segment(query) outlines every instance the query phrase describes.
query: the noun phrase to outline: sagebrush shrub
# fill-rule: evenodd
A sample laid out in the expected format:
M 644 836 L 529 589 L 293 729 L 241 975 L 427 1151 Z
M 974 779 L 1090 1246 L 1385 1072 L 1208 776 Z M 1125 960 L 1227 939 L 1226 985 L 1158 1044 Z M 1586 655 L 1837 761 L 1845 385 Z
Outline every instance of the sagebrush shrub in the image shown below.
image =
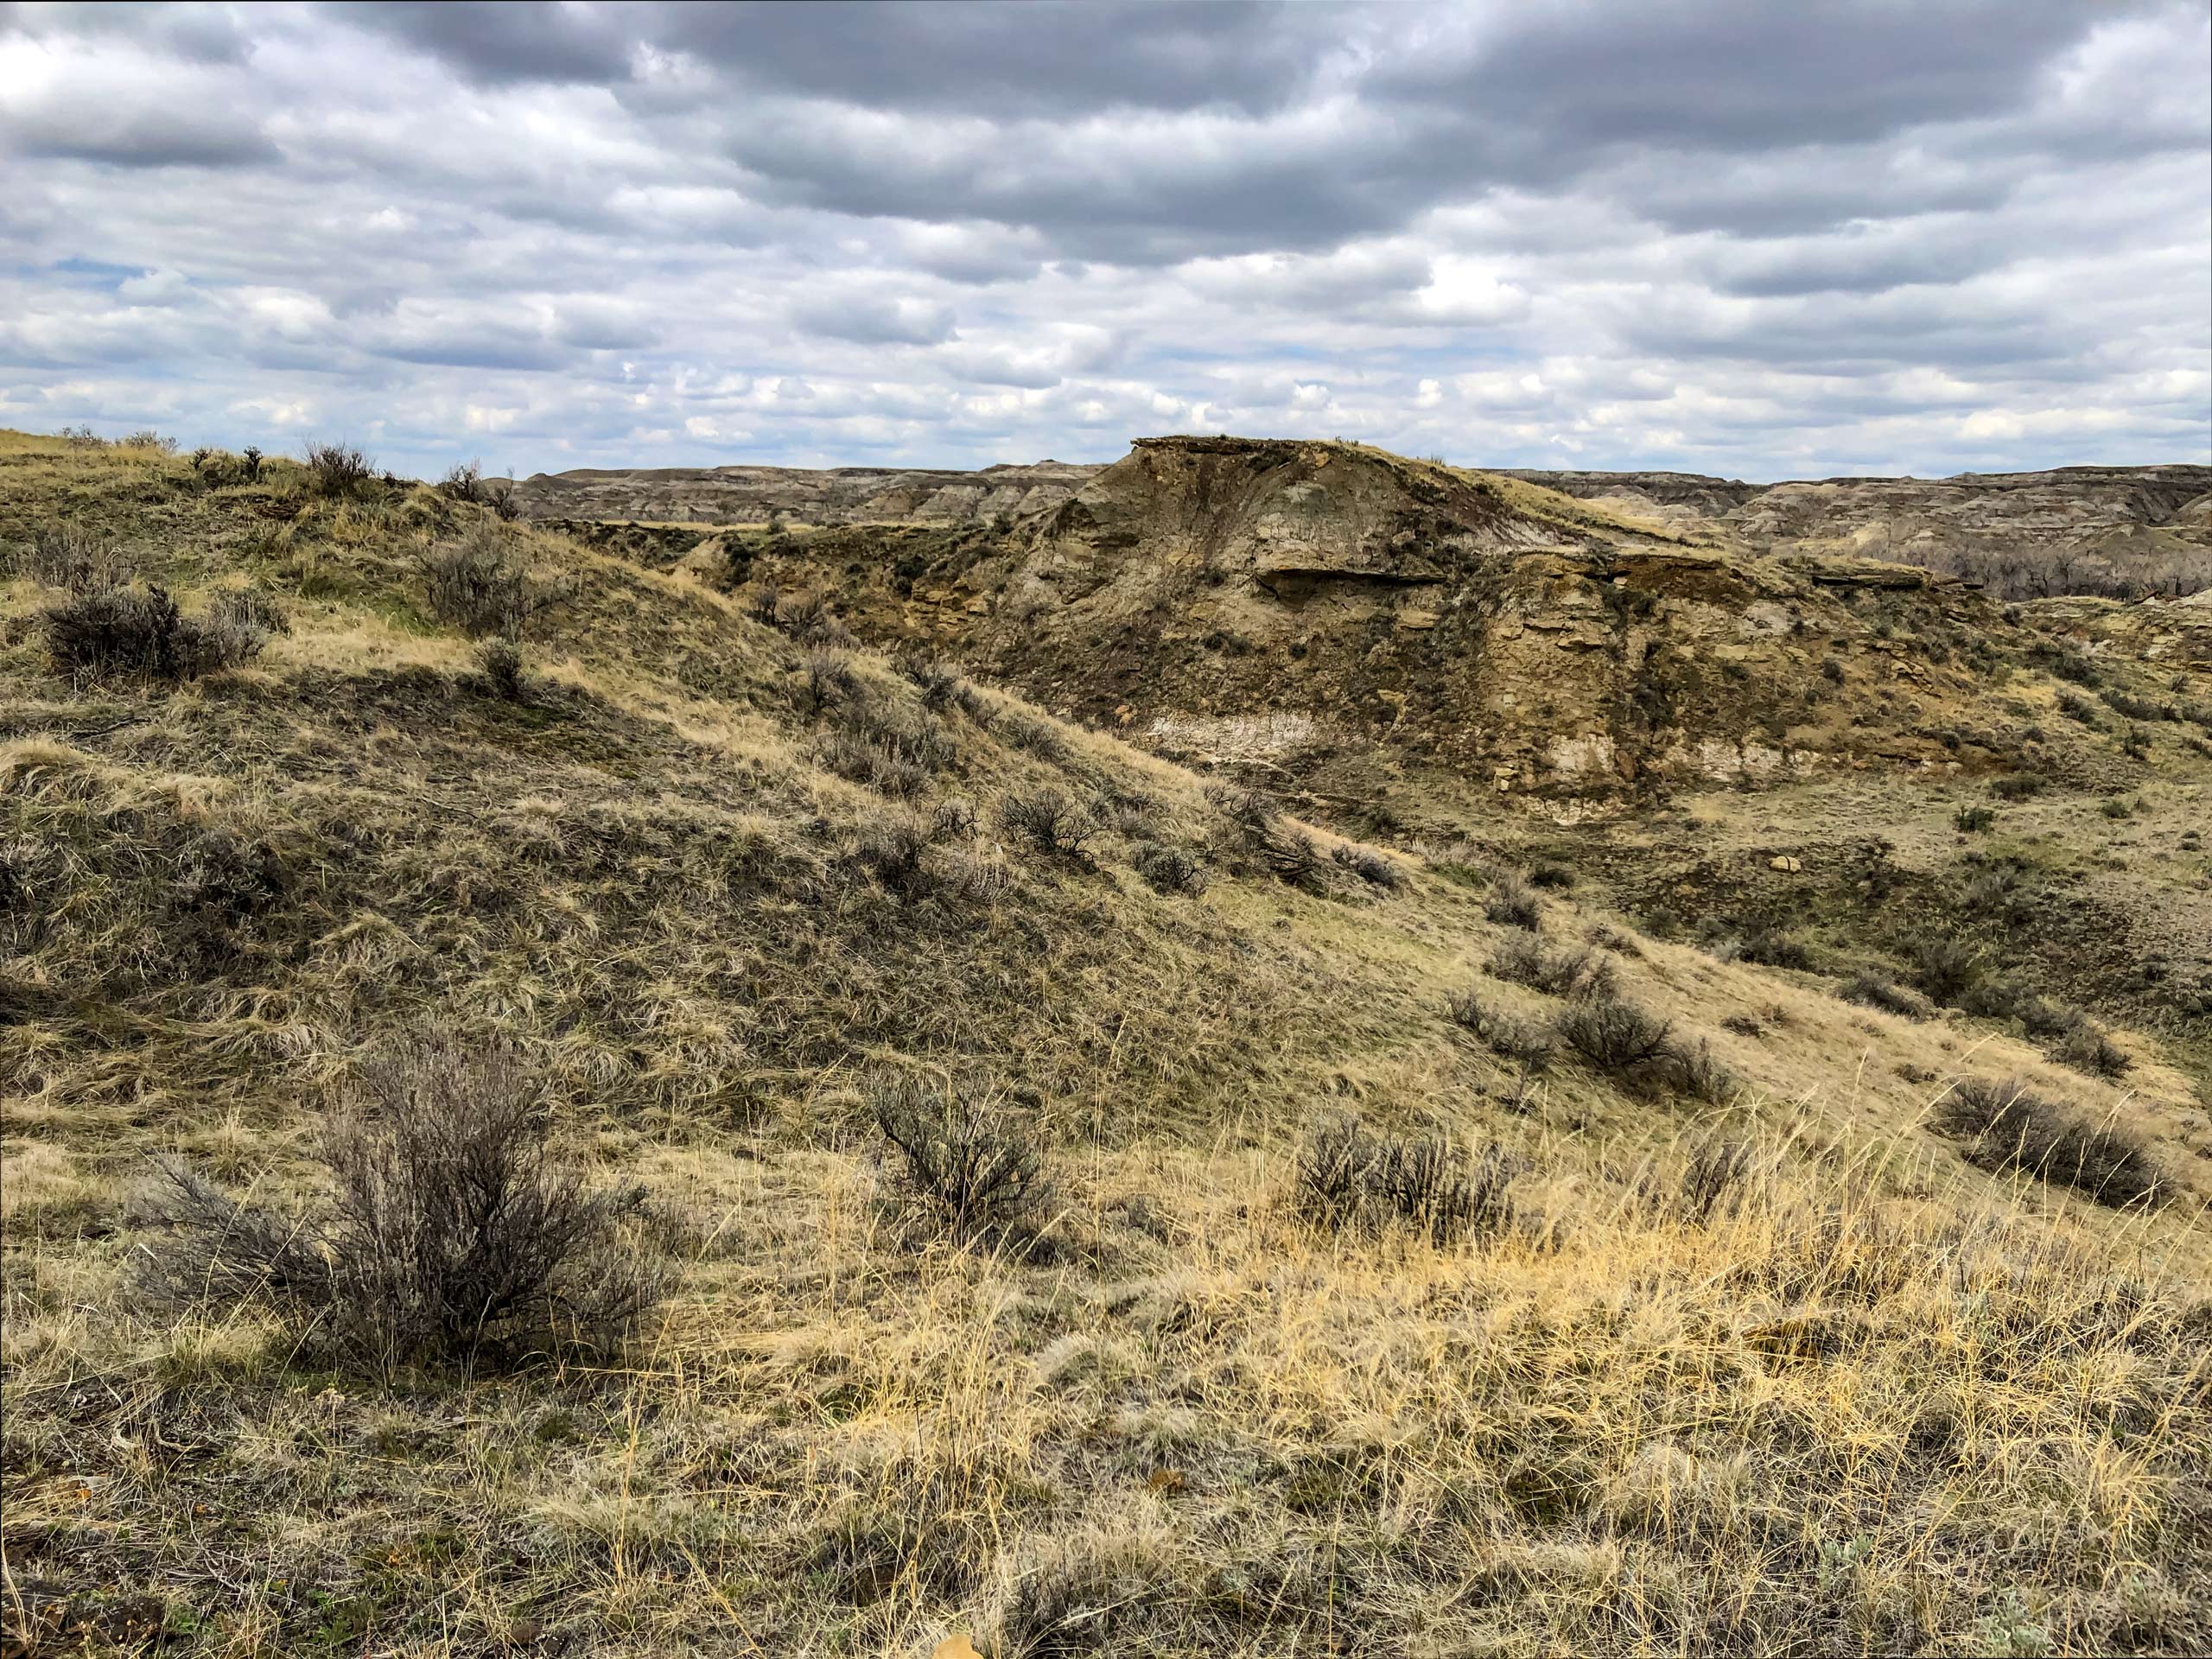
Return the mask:
M 374 464 L 359 447 L 340 442 L 309 442 L 305 450 L 305 461 L 314 492 L 328 499 L 357 496 L 375 475 Z
M 230 1198 L 177 1160 L 162 1163 L 142 1284 L 158 1306 L 261 1305 L 280 1315 L 308 1341 L 385 1379 L 409 1364 L 503 1365 L 574 1348 L 605 1351 L 658 1300 L 664 1283 L 657 1263 L 622 1243 L 626 1225 L 645 1211 L 644 1188 L 592 1192 L 580 1171 L 551 1155 L 549 1117 L 535 1080 L 511 1052 L 442 1038 L 381 1058 L 363 1069 L 357 1094 L 327 1120 L 320 1147 L 334 1190 L 323 1205 L 289 1216 Z
M 1839 994 L 1844 1000 L 1917 1020 L 1923 1020 L 1932 1017 L 1935 1008 L 1926 998 L 1871 969 L 1859 971 L 1840 987 Z
M 529 701 L 529 683 L 522 652 L 517 644 L 503 637 L 481 641 L 474 649 L 474 660 L 489 691 L 502 700 L 519 703 Z
M 41 615 L 50 662 L 56 672 L 93 676 L 138 674 L 171 683 L 238 667 L 260 653 L 269 640 L 268 630 L 219 613 L 198 618 L 185 616 L 172 596 L 157 584 L 143 588 L 95 588 L 47 607 Z
M 1486 965 L 1492 976 L 1525 985 L 1553 995 L 1611 994 L 1615 986 L 1615 970 L 1611 963 L 1588 948 L 1563 947 L 1555 951 L 1546 949 L 1538 939 L 1510 938 L 1499 946 Z
M 474 637 L 494 635 L 518 638 L 530 616 L 544 601 L 531 593 L 530 582 L 505 535 L 486 524 L 418 557 L 429 607 L 435 619 Z
M 1934 1122 L 1939 1130 L 1965 1142 L 1961 1154 L 1978 1167 L 1998 1173 L 2018 1171 L 2079 1190 L 2099 1203 L 2119 1207 L 2139 1202 L 2156 1204 L 2164 1197 L 2165 1179 L 2137 1136 L 2113 1123 L 2092 1123 L 2017 1082 L 1967 1079 L 1955 1085 L 1936 1107 Z
M 1155 891 L 1166 895 L 1197 895 L 1205 892 L 1208 884 L 1207 874 L 1197 858 L 1185 849 L 1171 845 L 1147 841 L 1137 842 L 1132 852 L 1132 862 L 1141 877 Z
M 1018 792 L 1002 801 L 998 810 L 999 823 L 1008 836 L 1044 854 L 1080 855 L 1096 827 L 1065 791 L 1049 785 L 1037 790 Z
M 437 486 L 440 492 L 454 500 L 468 503 L 479 503 L 484 499 L 485 490 L 480 461 L 472 461 L 467 462 L 457 462 L 450 467 Z
M 1478 995 L 1471 991 L 1454 995 L 1446 1005 L 1446 1014 L 1456 1024 L 1473 1033 L 1496 1053 L 1519 1062 L 1532 1071 L 1541 1071 L 1548 1065 L 1555 1046 L 1549 1030 L 1518 1019 L 1484 1002 Z
M 1671 1022 L 1648 1013 L 1638 1005 L 1615 995 L 1597 995 L 1571 1004 L 1556 1022 L 1557 1036 L 1591 1065 L 1608 1073 L 1626 1073 L 1665 1059 L 1670 1055 Z
M 901 1076 L 879 1080 L 873 1089 L 873 1111 L 879 1131 L 898 1156 L 893 1179 L 907 1208 L 923 1212 L 938 1230 L 960 1242 L 1030 1243 L 1046 1218 L 1053 1190 L 1043 1146 L 1033 1128 L 990 1103 L 964 1099 L 957 1090 Z
M 1520 880 L 1510 875 L 1500 875 L 1484 903 L 1484 916 L 1492 922 L 1534 931 L 1540 927 L 1541 905 L 1535 893 Z
M 1985 975 L 1987 966 L 1980 951 L 1965 940 L 1940 935 L 1922 940 L 1914 947 L 1912 956 L 1912 977 L 1918 988 L 1938 1003 L 1955 1003 Z

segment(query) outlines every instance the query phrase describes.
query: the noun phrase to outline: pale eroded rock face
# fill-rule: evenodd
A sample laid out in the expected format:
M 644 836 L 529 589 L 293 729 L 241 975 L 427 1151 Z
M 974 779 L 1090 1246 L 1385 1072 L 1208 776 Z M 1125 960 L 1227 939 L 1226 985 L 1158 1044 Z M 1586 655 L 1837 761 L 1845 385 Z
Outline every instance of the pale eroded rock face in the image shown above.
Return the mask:
M 1895 565 L 1758 558 L 1718 537 L 1686 538 L 1527 486 L 1341 444 L 1222 439 L 1149 440 L 943 582 L 918 578 L 891 613 L 854 604 L 854 626 L 882 638 L 919 637 L 1034 696 L 1185 755 L 1236 763 L 1345 739 L 1380 743 L 1514 794 L 1594 803 L 1666 784 L 1774 781 L 1866 744 L 1852 720 L 1889 696 L 1904 672 L 1891 645 L 1851 607 L 1858 593 L 1911 592 L 1929 609 L 1984 616 L 1993 608 L 1961 588 Z M 1914 664 L 1915 683 L 1965 700 L 1972 686 L 1966 669 Z M 1933 738 L 1891 744 L 1902 759 L 1940 757 Z M 1829 658 L 1849 662 L 1840 683 L 1823 673 Z
M 1850 556 L 1922 566 L 1975 580 L 2006 597 L 2043 596 L 2087 582 L 2107 583 L 2114 592 L 2180 592 L 2212 582 L 2212 470 L 2191 464 L 2135 467 L 2074 467 L 2033 474 L 1967 474 L 1946 479 L 1842 478 L 1760 486 L 1679 474 L 1516 473 L 1510 475 L 1661 522 L 1672 529 L 1706 531 L 1757 551 Z
M 1252 765 L 1345 741 L 1378 745 L 1573 817 L 1654 786 L 1772 784 L 1831 766 L 1948 768 L 1986 693 L 1967 647 L 2018 632 L 1997 602 L 1937 569 L 1927 546 L 2152 534 L 2176 546 L 2212 536 L 2203 468 L 2095 469 L 1993 480 L 1840 480 L 1770 488 L 1678 474 L 1480 474 L 1338 443 L 1209 438 L 1141 440 L 1113 467 L 1001 469 L 988 474 L 795 474 L 730 468 L 700 476 L 734 517 L 763 518 L 768 501 L 830 531 L 768 541 L 750 558 L 753 580 L 823 587 L 861 636 L 896 646 L 920 640 L 1046 702 L 1185 757 Z M 2199 603 L 2146 609 L 2084 600 L 2079 632 L 2194 662 L 2209 635 Z M 569 474 L 586 499 L 673 474 L 632 474 L 625 486 Z M 682 492 L 655 499 L 663 517 L 692 510 Z M 1019 493 L 1011 524 L 990 519 L 1009 493 Z

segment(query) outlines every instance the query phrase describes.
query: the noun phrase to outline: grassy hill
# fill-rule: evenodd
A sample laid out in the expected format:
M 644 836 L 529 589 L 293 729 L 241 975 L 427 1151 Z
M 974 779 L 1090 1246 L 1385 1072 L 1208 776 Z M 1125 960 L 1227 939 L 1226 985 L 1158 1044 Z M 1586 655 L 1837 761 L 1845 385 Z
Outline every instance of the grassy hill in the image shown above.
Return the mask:
M 2191 1652 L 2212 1643 L 2212 1380 L 2201 1084 L 2187 1043 L 2150 1021 L 2112 1025 L 2124 1071 L 2062 1063 L 2035 1032 L 1819 972 L 1640 931 L 1594 881 L 1529 863 L 1521 828 L 1480 821 L 1367 847 L 928 661 L 863 648 L 817 595 L 762 593 L 503 518 L 492 504 L 356 468 L 0 435 L 0 841 L 6 1632 L 22 1652 L 924 1653 L 963 1633 L 983 1653 Z M 283 1300 L 157 1295 L 179 1220 L 157 1154 L 277 1217 L 312 1214 L 334 1180 L 332 1123 L 395 1057 L 426 1042 L 507 1066 L 550 1112 L 553 1153 L 597 1196 L 643 1192 L 607 1271 L 650 1261 L 665 1294 L 617 1344 L 548 1345 L 530 1363 L 361 1366 Z M 1038 1174 L 1020 1226 L 965 1228 L 883 1132 L 902 1100 L 948 1095 Z M 2090 1192 L 2124 1159 L 2158 1185 Z

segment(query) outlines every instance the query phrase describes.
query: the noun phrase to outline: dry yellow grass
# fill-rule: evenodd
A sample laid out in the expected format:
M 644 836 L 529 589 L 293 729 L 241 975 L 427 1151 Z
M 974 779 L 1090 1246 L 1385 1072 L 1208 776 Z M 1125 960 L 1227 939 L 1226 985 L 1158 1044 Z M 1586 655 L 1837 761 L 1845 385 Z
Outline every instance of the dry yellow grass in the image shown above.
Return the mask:
M 524 638 L 527 701 L 503 701 L 422 610 L 412 556 L 468 526 L 469 512 L 420 488 L 322 502 L 285 466 L 261 485 L 200 491 L 179 459 L 0 442 L 0 515 L 27 524 L 73 515 L 194 606 L 245 578 L 273 591 L 292 625 L 250 669 L 173 690 L 48 673 L 28 581 L 0 598 L 0 836 L 10 887 L 0 982 L 0 1223 L 5 1224 L 0 1621 L 33 1652 L 925 1654 L 955 1631 L 990 1654 L 2189 1652 L 2212 1643 L 2212 1302 L 2200 1179 L 2175 1137 L 2192 1084 L 2152 1055 L 2120 1084 L 2068 1075 L 2015 1037 L 1847 1006 L 1822 982 L 1633 936 L 1603 908 L 1546 897 L 1547 938 L 1612 931 L 1622 988 L 1707 1042 L 1746 1085 L 1726 1109 L 1616 1086 L 1575 1063 L 1528 1078 L 1445 1017 L 1466 986 L 1536 1021 L 1559 1002 L 1484 973 L 1503 938 L 1475 892 L 1405 853 L 1395 894 L 1328 867 L 1316 892 L 1276 881 L 1196 778 L 1096 734 L 945 711 L 921 796 L 896 802 L 823 768 L 842 730 L 925 719 L 912 688 L 861 652 L 844 700 L 811 707 L 803 648 L 702 586 L 525 530 L 499 532 L 570 596 Z M 434 1024 L 521 1044 L 551 1083 L 563 1143 L 606 1181 L 644 1181 L 680 1216 L 677 1290 L 622 1356 L 467 1382 L 423 1374 L 387 1391 L 342 1374 L 257 1312 L 158 1318 L 130 1293 L 146 1154 L 167 1150 L 281 1208 L 315 1193 L 315 1115 L 373 1047 Z M 889 1205 L 864 1099 L 873 1068 L 986 1074 L 1050 1139 L 1062 1205 L 1029 1255 L 918 1238 Z M 1347 1109 L 1388 1129 L 1499 1142 L 1521 1166 L 1510 1229 L 1452 1245 L 1317 1230 L 1297 1199 L 1296 1147 L 1318 1114 Z M 2179 1179 L 2163 1210 L 2113 1213 L 2062 1190 L 1972 1171 L 1923 1122 L 1948 1078 L 2014 1074 L 2148 1136 Z M 988 847 L 1001 799 L 1051 785 L 1116 815 L 1080 859 Z M 983 827 L 929 844 L 913 893 L 880 874 L 885 829 L 957 796 Z M 1214 872 L 1203 898 L 1156 895 L 1128 865 L 1141 838 L 1187 847 Z M 1719 1140 L 1748 1146 L 1749 1173 L 1702 1219 L 1684 1197 L 1688 1163 Z M 1000 887 L 965 897 L 949 877 L 969 856 L 1004 865 Z

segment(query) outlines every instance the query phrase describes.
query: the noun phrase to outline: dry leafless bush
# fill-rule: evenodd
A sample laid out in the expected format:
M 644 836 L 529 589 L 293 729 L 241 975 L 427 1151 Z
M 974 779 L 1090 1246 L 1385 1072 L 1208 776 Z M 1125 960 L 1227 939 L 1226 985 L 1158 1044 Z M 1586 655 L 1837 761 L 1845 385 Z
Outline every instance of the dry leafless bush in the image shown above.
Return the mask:
M 486 496 L 480 461 L 472 461 L 465 463 L 457 462 L 449 467 L 437 487 L 441 493 L 455 500 L 467 503 L 481 503 Z
M 925 709 L 940 714 L 954 709 L 975 717 L 984 706 L 981 696 L 956 666 L 919 652 L 910 652 L 899 659 L 899 671 L 914 685 Z
M 1557 1035 L 1567 1046 L 1599 1071 L 1624 1076 L 1667 1060 L 1672 1053 L 1671 1023 L 1617 995 L 1598 995 L 1572 1004 L 1557 1020 Z
M 1303 1147 L 1294 1177 L 1294 1207 L 1309 1224 L 1327 1231 L 1376 1231 L 1390 1225 L 1408 1226 L 1440 1249 L 1471 1237 L 1493 1237 L 1511 1224 L 1514 1211 L 1510 1189 L 1517 1171 L 1497 1147 L 1487 1147 L 1478 1158 L 1441 1137 L 1408 1141 L 1371 1135 L 1348 1116 L 1324 1122 Z
M 387 1380 L 411 1363 L 511 1366 L 547 1352 L 607 1349 L 656 1304 L 664 1285 L 657 1266 L 639 1250 L 621 1248 L 625 1225 L 645 1211 L 643 1188 L 592 1193 L 579 1171 L 554 1159 L 540 1089 L 512 1052 L 441 1038 L 382 1058 L 364 1068 L 358 1094 L 327 1121 L 321 1148 L 334 1190 L 326 1205 L 289 1217 L 230 1198 L 177 1160 L 163 1162 L 149 1238 L 142 1243 L 143 1286 L 154 1305 L 173 1311 L 260 1305 L 353 1363 Z
M 1155 891 L 1164 894 L 1193 896 L 1205 893 L 1209 881 L 1205 868 L 1197 858 L 1185 849 L 1168 844 L 1146 841 L 1138 842 L 1132 851 L 1132 864 L 1142 879 Z
M 1070 757 L 1070 748 L 1060 729 L 1049 720 L 1025 714 L 1016 714 L 1003 720 L 997 728 L 1000 736 L 1008 744 L 1042 760 L 1057 765 L 1065 764 Z
M 1524 985 L 1554 996 L 1608 995 L 1615 989 L 1615 971 L 1611 963 L 1588 948 L 1563 947 L 1557 950 L 1548 950 L 1538 939 L 1514 938 L 1502 944 L 1487 964 L 1487 971 L 1496 977 Z
M 808 652 L 802 669 L 801 692 L 802 705 L 810 712 L 819 713 L 836 702 L 857 695 L 861 684 L 852 658 L 845 652 L 831 649 L 817 649 Z
M 2166 1183 L 2138 1137 L 2114 1123 L 2093 1124 L 2016 1081 L 1967 1079 L 1955 1085 L 1937 1105 L 1934 1121 L 1937 1129 L 1964 1142 L 1963 1155 L 1978 1167 L 1999 1173 L 2019 1171 L 2079 1190 L 2100 1203 L 2115 1207 L 2161 1201 Z
M 1080 855 L 1096 827 L 1065 791 L 1049 785 L 1009 796 L 999 805 L 999 822 L 1007 834 L 1043 854 Z
M 102 588 L 83 593 L 46 608 L 41 616 L 51 664 L 57 672 L 92 676 L 138 675 L 170 683 L 238 667 L 260 653 L 270 638 L 265 629 L 219 614 L 187 618 L 164 588 L 151 584 L 144 588 Z
M 1024 1243 L 1033 1242 L 1047 1217 L 1052 1188 L 1043 1148 L 1034 1130 L 991 1103 L 963 1099 L 956 1089 L 900 1076 L 879 1080 L 873 1090 L 873 1109 L 878 1129 L 897 1154 L 895 1180 L 905 1205 L 926 1215 L 935 1229 L 961 1243 Z
M 1733 1213 L 1742 1201 L 1742 1189 L 1752 1168 L 1753 1154 L 1749 1143 L 1713 1139 L 1701 1143 L 1692 1151 L 1679 1190 L 1680 1208 L 1687 1218 L 1700 1225 Z
M 1447 1004 L 1446 1014 L 1454 1022 L 1474 1034 L 1497 1054 L 1518 1061 L 1533 1071 L 1540 1071 L 1548 1065 L 1554 1049 L 1554 1036 L 1544 1027 L 1522 1020 L 1484 1001 L 1478 995 L 1471 991 L 1454 995 Z
M 357 495 L 375 475 L 374 464 L 360 448 L 344 442 L 308 442 L 305 451 L 305 462 L 315 493 L 324 497 L 342 498 Z
M 522 704 L 529 701 L 530 683 L 522 652 L 514 642 L 503 637 L 480 641 L 474 652 L 474 660 L 487 688 L 497 698 Z

